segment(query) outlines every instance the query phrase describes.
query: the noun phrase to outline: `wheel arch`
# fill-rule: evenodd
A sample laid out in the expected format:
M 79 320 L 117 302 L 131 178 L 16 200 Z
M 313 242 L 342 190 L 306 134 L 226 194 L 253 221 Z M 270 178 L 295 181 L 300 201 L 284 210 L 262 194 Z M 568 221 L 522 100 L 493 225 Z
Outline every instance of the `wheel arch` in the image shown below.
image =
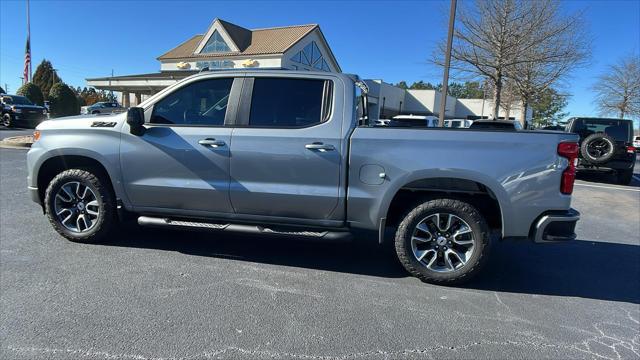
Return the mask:
M 38 169 L 37 176 L 37 180 L 38 195 L 40 199 L 40 203 L 44 205 L 44 198 L 46 189 L 48 185 L 55 176 L 64 170 L 76 168 L 85 169 L 93 169 L 100 173 L 95 175 L 103 175 L 108 182 L 108 185 L 117 196 L 117 192 L 114 186 L 114 182 L 111 175 L 104 164 L 96 158 L 84 155 L 55 155 L 48 158 L 42 162 Z
M 434 174 L 422 175 L 416 174 L 407 177 L 401 181 L 397 181 L 397 185 L 392 190 L 388 191 L 382 202 L 380 217 L 384 221 L 386 226 L 396 226 L 401 220 L 403 216 L 420 202 L 440 197 L 452 198 L 468 202 L 479 210 L 481 214 L 485 217 L 491 228 L 504 232 L 505 216 L 510 210 L 507 192 L 495 180 L 481 174 L 453 173 L 451 174 Z

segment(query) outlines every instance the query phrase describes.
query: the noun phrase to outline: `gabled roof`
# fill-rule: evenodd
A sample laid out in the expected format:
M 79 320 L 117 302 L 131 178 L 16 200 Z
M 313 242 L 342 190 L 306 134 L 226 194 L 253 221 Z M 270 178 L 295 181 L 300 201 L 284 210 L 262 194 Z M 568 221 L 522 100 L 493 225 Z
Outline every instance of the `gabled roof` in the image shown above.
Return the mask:
M 316 24 L 311 24 L 269 28 L 249 30 L 228 22 L 218 19 L 216 19 L 212 25 L 218 22 L 224 29 L 235 44 L 239 51 L 228 52 L 224 53 L 196 53 L 195 51 L 205 35 L 196 35 L 157 58 L 159 60 L 181 59 L 194 58 L 214 58 L 234 56 L 250 56 L 259 55 L 282 54 L 308 34 L 320 27 Z

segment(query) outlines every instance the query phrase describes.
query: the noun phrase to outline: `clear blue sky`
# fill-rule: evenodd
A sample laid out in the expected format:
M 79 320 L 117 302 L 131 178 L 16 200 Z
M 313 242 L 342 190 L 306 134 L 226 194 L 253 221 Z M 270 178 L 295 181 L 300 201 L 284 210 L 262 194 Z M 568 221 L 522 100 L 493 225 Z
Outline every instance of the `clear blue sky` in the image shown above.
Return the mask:
M 193 35 L 205 32 L 213 18 L 218 17 L 248 28 L 255 28 L 310 23 L 319 23 L 344 72 L 357 73 L 366 78 L 382 79 L 388 82 L 425 80 L 436 83 L 441 81 L 441 70 L 427 62 L 436 42 L 445 36 L 449 1 L 318 1 L 252 2 L 162 1 L 31 1 L 31 39 L 34 68 L 44 58 L 50 59 L 64 81 L 74 86 L 85 86 L 85 78 L 109 75 L 112 69 L 119 75 L 159 71 L 159 63 L 155 58 Z M 593 40 L 593 60 L 589 67 L 575 71 L 566 88 L 567 92 L 573 95 L 567 110 L 573 115 L 591 115 L 595 113 L 590 87 L 594 77 L 622 55 L 640 51 L 640 0 L 622 1 L 568 1 L 561 4 L 566 11 L 584 10 Z M 26 34 L 26 2 L 0 0 L 0 85 L 8 84 L 9 90 L 14 92 L 19 86 L 22 72 Z

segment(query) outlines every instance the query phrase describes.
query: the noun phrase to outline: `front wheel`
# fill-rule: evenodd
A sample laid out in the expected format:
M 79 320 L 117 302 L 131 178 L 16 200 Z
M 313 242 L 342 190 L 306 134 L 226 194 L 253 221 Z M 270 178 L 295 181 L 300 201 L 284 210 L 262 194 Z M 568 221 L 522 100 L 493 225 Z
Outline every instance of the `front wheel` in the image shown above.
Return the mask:
M 45 209 L 49 220 L 57 232 L 66 238 L 72 241 L 89 243 L 99 241 L 110 232 L 115 222 L 116 208 L 115 196 L 105 175 L 82 169 L 70 169 L 59 173 L 49 184 L 45 193 Z
M 11 115 L 9 114 L 4 114 L 1 119 L 1 122 L 3 126 L 8 128 L 13 126 Z
M 426 282 L 437 284 L 457 284 L 467 281 L 477 274 L 486 261 L 489 251 L 489 229 L 487 223 L 477 210 L 469 204 L 462 201 L 451 199 L 436 199 L 421 204 L 408 213 L 401 223 L 396 232 L 395 245 L 397 255 L 401 263 L 410 274 Z

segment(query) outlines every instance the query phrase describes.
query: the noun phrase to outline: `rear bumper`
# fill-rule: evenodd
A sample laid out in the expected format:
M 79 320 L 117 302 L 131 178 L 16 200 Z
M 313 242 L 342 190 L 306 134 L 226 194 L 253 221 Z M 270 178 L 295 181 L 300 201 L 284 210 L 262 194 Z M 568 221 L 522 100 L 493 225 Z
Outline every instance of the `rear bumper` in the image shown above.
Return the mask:
M 574 209 L 568 209 L 570 210 L 559 212 L 552 212 L 544 214 L 540 217 L 538 219 L 533 226 L 531 239 L 536 243 L 559 242 L 573 240 L 576 238 L 575 230 L 575 226 L 580 217 L 580 213 Z

